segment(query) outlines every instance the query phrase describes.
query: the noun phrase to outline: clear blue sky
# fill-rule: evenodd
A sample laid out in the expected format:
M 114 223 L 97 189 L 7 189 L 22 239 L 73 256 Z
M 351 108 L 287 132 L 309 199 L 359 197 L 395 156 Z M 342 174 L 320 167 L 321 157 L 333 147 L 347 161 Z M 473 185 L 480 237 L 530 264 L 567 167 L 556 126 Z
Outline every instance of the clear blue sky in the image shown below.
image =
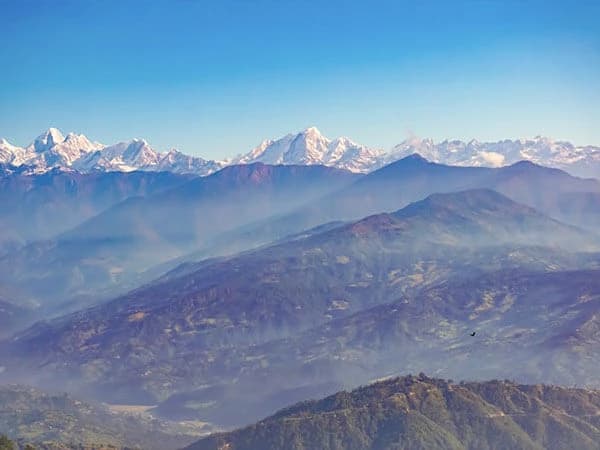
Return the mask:
M 365 144 L 388 148 L 410 135 L 435 138 L 494 139 L 545 135 L 582 144 L 600 144 L 600 2 L 595 0 L 560 1 L 492 0 L 450 1 L 399 1 L 173 0 L 169 1 L 97 0 L 0 0 L 0 135 L 21 146 L 50 126 L 83 133 L 106 144 L 141 136 L 162 151 L 171 147 L 207 157 L 222 157 L 248 150 L 262 140 L 314 125 L 330 136 L 346 135 Z

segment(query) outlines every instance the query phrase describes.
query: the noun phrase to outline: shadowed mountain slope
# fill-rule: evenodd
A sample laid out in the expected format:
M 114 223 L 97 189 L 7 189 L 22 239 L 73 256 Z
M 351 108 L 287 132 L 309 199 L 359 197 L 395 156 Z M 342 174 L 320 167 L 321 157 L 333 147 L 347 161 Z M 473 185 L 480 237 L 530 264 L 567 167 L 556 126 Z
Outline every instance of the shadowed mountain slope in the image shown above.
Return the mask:
M 509 166 L 495 169 L 491 168 L 447 166 L 430 162 L 418 155 L 411 155 L 371 173 L 365 176 L 346 188 L 305 207 L 288 216 L 266 225 L 272 227 L 274 233 L 284 234 L 289 232 L 293 224 L 301 224 L 304 229 L 327 221 L 354 219 L 378 212 L 396 210 L 434 193 L 446 193 L 479 188 L 493 189 L 520 203 L 530 206 L 550 215 L 559 215 L 564 219 L 572 218 L 576 225 L 593 225 L 588 223 L 579 223 L 576 216 L 572 215 L 564 201 L 564 195 L 568 194 L 575 198 L 589 196 L 589 193 L 600 193 L 600 184 L 597 180 L 576 178 L 560 170 L 547 168 L 525 161 Z M 589 210 L 582 207 L 588 206 L 597 214 L 594 204 L 587 203 L 581 206 L 584 212 Z
M 165 173 L 98 173 L 84 174 L 53 170 L 42 175 L 0 172 L 0 249 L 0 253 L 19 247 L 31 241 L 51 238 L 58 234 L 76 226 L 106 209 L 130 197 L 150 195 L 177 186 L 192 177 Z
M 182 258 L 191 260 L 231 253 L 269 242 L 329 222 L 353 220 L 385 211 L 393 211 L 435 193 L 448 193 L 473 189 L 493 189 L 520 203 L 527 205 L 562 221 L 582 227 L 594 232 L 600 227 L 600 206 L 593 199 L 600 194 L 600 181 L 576 178 L 560 170 L 543 167 L 524 161 L 507 167 L 495 168 L 447 166 L 430 162 L 418 155 L 411 155 L 367 175 L 348 186 L 313 202 L 308 203 L 289 214 L 278 217 L 271 217 L 218 236 L 211 246 Z
M 347 172 L 320 166 L 269 166 L 260 164 L 229 167 L 208 177 L 194 179 L 178 187 L 147 198 L 137 197 L 126 200 L 52 240 L 34 243 L 17 252 L 0 259 L 0 281 L 20 289 L 25 297 L 36 299 L 47 312 L 71 310 L 110 295 L 112 289 L 127 290 L 140 272 L 161 262 L 188 252 L 199 245 L 210 243 L 215 235 L 263 217 L 288 211 L 302 203 L 351 182 L 357 176 Z

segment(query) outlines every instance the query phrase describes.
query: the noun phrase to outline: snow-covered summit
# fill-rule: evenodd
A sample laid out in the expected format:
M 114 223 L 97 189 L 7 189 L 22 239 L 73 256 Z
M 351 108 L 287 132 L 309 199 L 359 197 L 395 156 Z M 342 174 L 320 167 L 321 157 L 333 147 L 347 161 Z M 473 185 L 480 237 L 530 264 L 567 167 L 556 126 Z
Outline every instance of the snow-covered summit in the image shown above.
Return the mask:
M 233 159 L 233 163 L 242 164 L 246 163 L 261 162 L 269 164 L 289 164 L 310 165 L 319 164 L 341 168 L 357 172 L 366 172 L 376 165 L 383 152 L 379 150 L 372 149 L 354 142 L 348 138 L 343 137 L 332 140 L 322 135 L 316 127 L 310 127 L 296 134 L 289 134 L 275 140 L 266 140 L 248 153 Z
M 1 137 L 0 142 L 0 164 L 2 164 L 18 166 L 22 165 L 25 158 L 25 149 L 17 146 L 13 145 L 5 139 Z
M 203 176 L 214 172 L 228 165 L 261 162 L 268 164 L 325 165 L 362 173 L 368 172 L 413 154 L 418 154 L 430 161 L 452 165 L 498 167 L 526 160 L 545 166 L 560 168 L 579 176 L 600 178 L 600 147 L 588 146 L 576 146 L 569 142 L 557 141 L 541 136 L 524 139 L 507 139 L 495 142 L 447 140 L 435 143 L 432 139 L 409 138 L 386 152 L 359 144 L 346 137 L 330 139 L 313 126 L 297 133 L 288 134 L 276 139 L 265 140 L 246 154 L 219 161 L 184 154 L 174 149 L 164 152 L 157 151 L 144 139 L 136 139 L 107 146 L 89 140 L 85 135 L 70 133 L 65 136 L 56 128 L 50 128 L 39 136 L 28 147 L 18 147 L 4 139 L 0 139 L 0 164 L 28 167 L 34 172 L 44 172 L 52 169 L 89 171 L 168 171 L 178 173 L 190 173 Z
M 31 167 L 36 171 L 41 172 L 55 168 L 67 168 L 84 155 L 92 151 L 102 148 L 102 144 L 90 142 L 84 135 L 78 135 L 71 133 L 65 137 L 57 128 L 50 128 L 40 135 L 30 144 L 26 147 L 18 147 L 10 144 L 4 138 L 0 143 L 0 163 L 10 164 L 16 166 L 26 165 Z
M 83 134 L 70 133 L 64 136 L 61 131 L 55 128 L 50 128 L 39 136 L 25 148 L 12 145 L 5 139 L 0 139 L 0 164 L 15 166 L 28 166 L 30 172 L 37 173 L 44 172 L 54 169 L 69 170 L 73 169 L 84 173 L 94 171 L 132 171 L 136 170 L 155 171 L 168 171 L 180 173 L 194 173 L 200 175 L 206 175 L 215 171 L 222 167 L 220 163 L 213 161 L 207 161 L 202 158 L 185 155 L 175 150 L 165 153 L 158 152 L 154 149 L 143 139 L 137 139 L 108 146 L 90 140 Z
M 77 169 L 85 172 L 94 170 L 109 171 L 131 171 L 135 170 L 139 167 L 157 165 L 160 158 L 159 153 L 152 149 L 145 140 L 135 139 L 131 141 L 119 143 L 105 147 L 87 155 L 75 162 L 74 167 Z
M 556 141 L 546 137 L 538 136 L 531 139 L 525 138 L 513 140 L 507 139 L 495 142 L 481 142 L 473 139 L 467 142 L 459 140 L 445 140 L 436 144 L 430 139 L 409 139 L 397 145 L 385 155 L 383 163 L 392 162 L 414 153 L 418 153 L 429 161 L 451 165 L 498 167 L 513 164 L 519 161 L 526 160 L 543 166 L 559 168 L 567 171 L 575 175 L 586 177 L 600 177 L 600 147 L 588 146 L 576 146 L 569 142 L 561 141 Z
M 51 127 L 46 131 L 37 137 L 27 148 L 29 150 L 38 153 L 42 153 L 50 149 L 56 145 L 62 143 L 65 139 L 62 133 L 56 128 Z
M 173 149 L 166 153 L 159 152 L 150 146 L 148 142 L 142 139 L 135 139 L 127 142 L 123 142 L 108 146 L 87 155 L 74 163 L 73 167 L 83 172 L 98 171 L 123 171 L 127 172 L 136 170 L 151 171 L 168 171 L 178 173 L 192 173 L 200 175 L 207 175 L 223 167 L 218 162 L 206 160 L 202 158 L 185 155 L 177 150 Z

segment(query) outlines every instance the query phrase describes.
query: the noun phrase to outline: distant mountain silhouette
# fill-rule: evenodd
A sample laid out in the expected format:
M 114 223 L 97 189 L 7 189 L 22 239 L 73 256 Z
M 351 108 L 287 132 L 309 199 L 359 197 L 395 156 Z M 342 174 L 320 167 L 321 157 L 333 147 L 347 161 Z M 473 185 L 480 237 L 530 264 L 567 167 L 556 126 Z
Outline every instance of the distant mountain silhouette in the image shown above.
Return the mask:
M 130 197 L 150 195 L 177 186 L 192 177 L 165 173 L 95 173 L 86 175 L 75 172 L 53 170 L 43 174 L 31 174 L 0 172 L 0 232 L 0 255 L 4 254 L 3 248 L 10 250 L 33 241 L 51 238 L 74 227 L 104 210 Z
M 111 289 L 119 288 L 121 293 L 132 287 L 139 272 L 186 253 L 203 244 L 209 244 L 216 235 L 266 216 L 277 215 L 351 182 L 356 176 L 348 172 L 320 166 L 270 166 L 258 163 L 248 165 L 228 167 L 210 176 L 193 179 L 171 190 L 167 190 L 156 195 L 131 197 L 52 239 L 33 243 L 0 259 L 0 281 L 19 289 L 25 297 L 36 299 L 49 312 L 71 310 L 90 301 L 111 295 Z M 123 177 L 147 179 L 176 176 L 156 173 L 119 174 L 97 174 L 100 180 Z M 20 202 L 24 217 L 30 217 Z M 102 183 L 93 185 L 95 189 L 102 190 Z M 76 175 L 87 181 L 91 176 Z M 59 175 L 61 180 L 67 175 Z M 105 190 L 110 192 L 110 185 Z

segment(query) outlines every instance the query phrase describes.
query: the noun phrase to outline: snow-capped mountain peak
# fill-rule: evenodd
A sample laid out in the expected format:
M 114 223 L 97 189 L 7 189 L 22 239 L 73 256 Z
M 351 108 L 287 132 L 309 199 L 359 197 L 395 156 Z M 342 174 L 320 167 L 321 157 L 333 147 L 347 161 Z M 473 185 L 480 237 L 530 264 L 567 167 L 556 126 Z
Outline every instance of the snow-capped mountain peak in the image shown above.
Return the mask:
M 2 138 L 0 141 L 0 164 L 8 164 L 18 166 L 23 163 L 25 153 L 25 149 L 11 144 L 8 140 Z
M 533 138 L 507 139 L 495 142 L 483 142 L 473 139 L 467 142 L 459 140 L 445 140 L 436 144 L 431 140 L 410 139 L 394 147 L 391 152 L 384 156 L 384 162 L 388 163 L 414 153 L 418 153 L 430 161 L 451 165 L 496 167 L 508 165 L 524 160 L 543 166 L 559 168 L 579 176 L 600 178 L 600 147 L 589 146 L 579 147 L 569 142 L 559 141 L 542 136 L 536 136 Z
M 103 147 L 102 143 L 94 142 L 90 141 L 85 135 L 81 134 L 77 134 L 70 132 L 64 139 L 63 143 L 68 143 L 72 146 L 77 146 L 82 149 L 92 150 L 96 150 Z
M 160 155 L 144 139 L 134 139 L 127 142 L 122 142 L 102 148 L 86 155 L 74 163 L 74 167 L 79 170 L 86 171 L 98 170 L 107 171 L 133 171 L 139 168 L 157 165 L 160 159 Z
M 507 139 L 495 142 L 485 142 L 474 139 L 463 141 L 455 139 L 436 142 L 428 138 L 410 137 L 386 152 L 359 144 L 347 137 L 328 138 L 313 126 L 296 133 L 285 135 L 277 139 L 266 139 L 248 153 L 220 161 L 210 160 L 184 154 L 173 148 L 164 153 L 157 151 L 145 139 L 135 139 L 107 146 L 90 140 L 82 134 L 69 133 L 65 137 L 57 128 L 50 128 L 35 139 L 33 143 L 24 148 L 13 145 L 5 139 L 0 139 L 0 164 L 29 167 L 28 171 L 43 172 L 53 169 L 74 169 L 82 172 L 99 171 L 166 171 L 207 175 L 228 165 L 261 162 L 267 164 L 325 165 L 363 173 L 371 171 L 413 154 L 418 154 L 429 161 L 451 165 L 496 167 L 513 164 L 519 161 L 528 160 L 540 165 L 564 169 L 576 175 L 600 178 L 600 147 L 588 146 L 576 146 L 571 143 L 538 136 L 533 138 Z
M 303 131 L 299 134 L 310 134 L 317 135 L 321 136 L 321 133 L 316 126 L 311 126 L 309 127 L 308 127 Z
M 321 163 L 329 145 L 330 141 L 322 135 L 316 127 L 311 127 L 297 134 L 284 154 L 281 163 L 288 164 L 317 164 Z
M 62 133 L 56 128 L 51 127 L 46 131 L 37 137 L 27 148 L 32 150 L 37 153 L 41 153 L 46 151 L 58 144 L 62 143 L 65 139 Z
M 248 153 L 233 160 L 233 163 L 246 163 L 261 162 L 269 164 L 298 164 L 307 165 L 320 164 L 338 167 L 357 172 L 366 172 L 375 164 L 380 152 L 355 143 L 348 138 L 342 137 L 332 140 L 322 135 L 318 129 L 313 126 L 294 134 L 289 134 L 275 140 L 265 140 Z
M 84 155 L 88 153 L 103 148 L 102 144 L 91 142 L 86 136 L 69 133 L 66 138 L 57 128 L 50 128 L 35 139 L 34 142 L 25 148 L 25 159 L 24 164 L 33 166 L 39 171 L 48 170 L 52 168 L 69 168 Z
M 221 163 L 214 161 L 207 161 L 202 158 L 186 155 L 174 149 L 166 153 L 157 152 L 145 139 L 132 139 L 134 140 L 119 143 L 99 149 L 86 155 L 75 162 L 72 167 L 82 172 L 99 171 L 120 171 L 127 172 L 136 170 L 151 171 L 169 171 L 179 173 L 192 173 L 200 175 L 207 175 L 223 167 Z

